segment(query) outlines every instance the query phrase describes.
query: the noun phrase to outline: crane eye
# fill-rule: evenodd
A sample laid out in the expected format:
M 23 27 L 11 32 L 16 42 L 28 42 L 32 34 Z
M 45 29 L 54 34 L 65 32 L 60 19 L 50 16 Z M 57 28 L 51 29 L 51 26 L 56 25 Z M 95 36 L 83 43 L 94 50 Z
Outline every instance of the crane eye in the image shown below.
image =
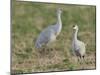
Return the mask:
M 75 25 L 72 26 L 75 27 Z

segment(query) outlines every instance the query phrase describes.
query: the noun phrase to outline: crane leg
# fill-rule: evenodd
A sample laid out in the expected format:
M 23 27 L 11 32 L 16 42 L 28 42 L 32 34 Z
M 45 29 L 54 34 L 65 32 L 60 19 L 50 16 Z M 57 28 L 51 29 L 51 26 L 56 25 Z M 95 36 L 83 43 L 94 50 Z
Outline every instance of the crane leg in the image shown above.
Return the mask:
M 85 56 L 82 56 L 83 61 L 85 62 Z

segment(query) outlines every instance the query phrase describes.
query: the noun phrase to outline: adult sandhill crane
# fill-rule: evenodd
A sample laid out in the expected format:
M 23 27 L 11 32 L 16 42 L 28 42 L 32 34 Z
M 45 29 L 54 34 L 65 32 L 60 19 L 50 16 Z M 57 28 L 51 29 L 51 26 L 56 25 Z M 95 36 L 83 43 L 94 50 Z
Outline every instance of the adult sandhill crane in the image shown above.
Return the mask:
M 62 10 L 61 12 L 61 9 L 57 9 L 57 21 L 55 25 L 51 25 L 46 28 L 41 32 L 36 41 L 35 46 L 35 47 L 39 49 L 40 48 L 43 46 L 47 46 L 51 43 L 55 41 L 57 36 L 58 36 L 61 31 L 62 27 L 61 14 Z
M 79 57 L 78 60 L 79 60 L 80 57 L 81 61 L 83 58 L 84 60 L 85 52 L 86 52 L 85 43 L 77 39 L 78 30 L 79 30 L 78 26 L 76 25 L 74 25 L 73 28 L 73 36 L 72 45 L 72 49 L 77 57 Z

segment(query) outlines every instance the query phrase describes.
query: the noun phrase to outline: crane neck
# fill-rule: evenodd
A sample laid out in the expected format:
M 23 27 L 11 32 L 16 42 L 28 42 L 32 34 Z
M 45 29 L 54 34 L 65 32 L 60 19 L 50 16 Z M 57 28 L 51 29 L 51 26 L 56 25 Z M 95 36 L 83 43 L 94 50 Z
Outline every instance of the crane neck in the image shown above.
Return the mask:
M 61 15 L 61 13 L 57 13 L 57 26 L 58 24 L 61 28 L 62 26 Z
M 77 38 L 78 30 L 75 30 L 73 33 L 73 40 L 76 41 L 77 41 Z

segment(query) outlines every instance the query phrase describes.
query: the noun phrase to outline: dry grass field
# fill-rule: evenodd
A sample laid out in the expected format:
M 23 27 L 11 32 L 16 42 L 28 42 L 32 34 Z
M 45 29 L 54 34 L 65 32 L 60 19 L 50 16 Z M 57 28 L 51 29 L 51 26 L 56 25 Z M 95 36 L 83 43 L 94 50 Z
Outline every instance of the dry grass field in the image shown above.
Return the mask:
M 95 55 L 96 53 L 96 30 L 96 21 L 95 14 L 96 14 L 95 10 L 96 10 L 95 6 L 74 5 L 62 4 L 57 4 L 43 3 L 25 2 L 21 2 L 13 0 L 12 1 L 12 19 L 11 32 L 12 32 L 11 36 L 12 40 L 11 44 L 12 48 L 11 53 L 11 67 L 12 73 L 22 73 L 41 72 L 45 72 L 71 70 L 90 69 L 95 69 L 96 67 Z M 62 30 L 60 34 L 57 38 L 57 40 L 50 46 L 54 49 L 51 50 L 48 50 L 45 52 L 40 53 L 34 46 L 36 39 L 41 31 L 48 26 L 56 23 L 56 9 L 58 8 L 62 8 L 63 10 L 62 17 L 61 15 L 62 21 Z M 78 24 L 79 28 L 78 38 L 86 43 L 86 54 L 84 63 L 80 64 L 81 63 L 77 62 L 76 57 L 72 55 L 71 42 L 72 44 L 72 27 L 74 24 Z

